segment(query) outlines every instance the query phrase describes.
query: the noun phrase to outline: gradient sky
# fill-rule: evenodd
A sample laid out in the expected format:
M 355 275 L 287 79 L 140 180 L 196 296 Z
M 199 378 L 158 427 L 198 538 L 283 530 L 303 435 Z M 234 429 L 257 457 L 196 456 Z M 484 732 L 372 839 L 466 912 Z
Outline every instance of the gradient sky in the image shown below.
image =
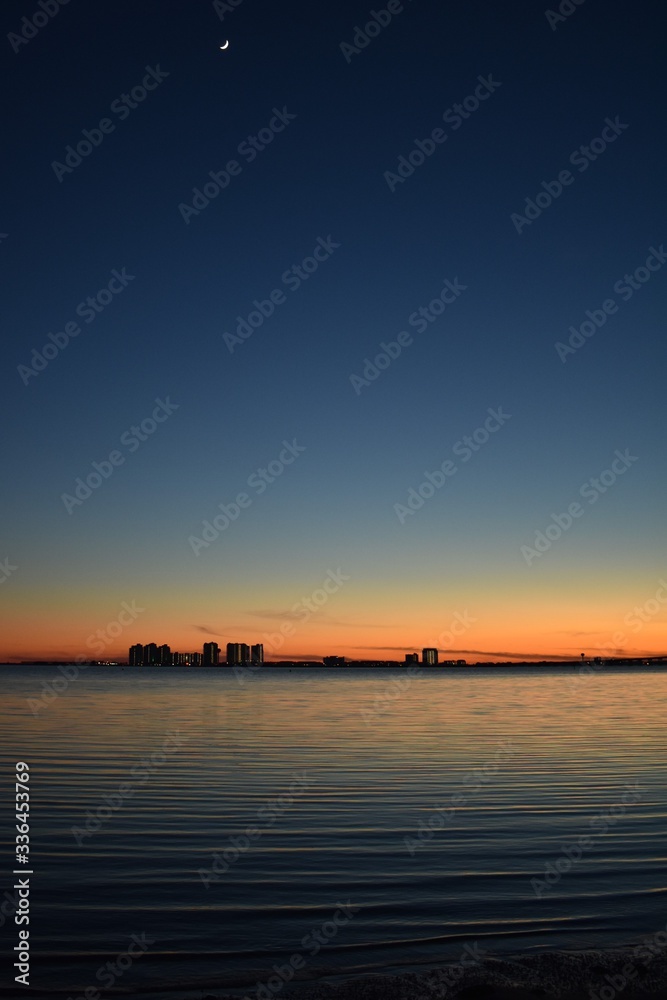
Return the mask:
M 103 647 L 103 658 L 124 657 L 130 643 L 156 641 L 186 652 L 208 640 L 260 642 L 273 657 L 395 657 L 433 643 L 468 659 L 578 656 L 580 652 L 664 653 L 667 647 L 664 541 L 664 264 L 629 296 L 613 287 L 666 241 L 658 5 L 585 2 L 553 30 L 541 6 L 411 1 L 348 63 L 341 48 L 380 4 L 243 1 L 221 19 L 211 2 L 103 2 L 65 5 L 15 53 L 9 38 L 34 6 L 10 1 L 3 6 L 4 75 L 15 100 L 5 109 L 7 162 L 0 251 L 7 314 L 1 379 L 4 411 L 0 659 L 61 658 L 102 652 L 90 639 L 133 601 L 142 611 Z M 77 306 L 124 268 L 134 279 L 34 377 L 19 370 L 76 316 Z M 185 222 L 179 207 L 233 158 L 243 168 L 201 213 Z M 404 329 L 414 339 L 376 380 L 356 392 L 350 378 Z M 567 168 L 574 181 L 519 234 L 510 217 Z M 223 337 L 278 287 L 287 298 L 232 354 Z M 619 309 L 563 363 L 554 346 L 610 298 Z M 197 556 L 189 539 L 242 491 L 252 503 Z M 438 127 L 448 138 L 392 192 L 384 176 Z M 52 165 L 106 117 L 116 128 L 60 181 Z M 419 510 L 401 518 L 395 508 L 448 458 L 458 469 Z M 117 449 L 125 461 L 70 514 L 62 498 Z M 423 333 L 407 325 L 410 315 L 439 295 L 445 278 L 466 288 Z M 341 244 L 295 291 L 280 276 L 311 254 L 319 238 Z M 168 77 L 123 119 L 109 108 L 157 65 Z M 297 116 L 249 163 L 238 144 L 268 125 L 276 108 Z M 499 408 L 511 416 L 467 462 L 452 449 Z M 628 125 L 584 171 L 569 162 L 571 153 L 602 134 L 607 118 Z M 306 449 L 259 495 L 247 479 L 280 455 L 284 439 Z M 521 552 L 574 501 L 583 512 L 539 557 Z M 458 128 L 442 117 L 490 75 L 500 85 Z M 168 397 L 178 408 L 136 447 L 120 439 Z M 593 504 L 579 490 L 611 466 L 617 449 L 634 459 Z M 349 577 L 310 614 L 295 606 L 317 592 L 330 571 Z M 278 643 L 279 627 L 292 623 L 294 633 Z

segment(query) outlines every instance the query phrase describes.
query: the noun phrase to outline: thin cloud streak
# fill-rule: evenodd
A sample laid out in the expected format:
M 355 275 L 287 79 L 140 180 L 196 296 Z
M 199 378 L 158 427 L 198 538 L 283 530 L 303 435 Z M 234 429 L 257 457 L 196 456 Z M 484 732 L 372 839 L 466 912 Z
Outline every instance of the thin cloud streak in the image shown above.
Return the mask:
M 557 661 L 561 660 L 565 657 L 573 657 L 573 654 L 566 654 L 522 653 L 503 651 L 491 651 L 468 649 L 437 648 L 440 653 L 478 655 L 486 657 L 495 657 L 502 659 Z M 417 647 L 407 645 L 399 647 L 365 646 L 355 646 L 350 648 L 362 650 L 372 650 L 388 652 L 404 652 L 417 651 Z
M 305 619 L 303 615 L 303 605 L 299 602 L 302 610 L 298 612 L 287 610 L 276 611 L 271 609 L 242 612 L 250 617 L 272 620 L 280 620 L 284 619 L 301 622 L 305 625 L 312 622 L 317 622 L 338 627 L 373 629 L 384 629 L 392 627 L 388 625 L 363 623 L 342 621 L 329 615 L 328 612 L 318 610 L 313 612 L 308 612 L 309 617 Z

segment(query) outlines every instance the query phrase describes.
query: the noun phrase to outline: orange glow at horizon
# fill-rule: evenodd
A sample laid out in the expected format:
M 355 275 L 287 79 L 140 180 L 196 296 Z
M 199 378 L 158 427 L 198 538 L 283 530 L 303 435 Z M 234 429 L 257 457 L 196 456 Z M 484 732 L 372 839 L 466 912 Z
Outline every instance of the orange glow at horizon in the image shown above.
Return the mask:
M 436 646 L 442 659 L 463 658 L 469 661 L 579 658 L 581 651 L 588 656 L 661 656 L 667 652 L 667 583 L 657 575 L 635 570 L 615 580 L 604 574 L 580 574 L 566 583 L 557 572 L 549 577 L 508 575 L 500 588 L 494 579 L 443 575 L 443 580 L 347 579 L 330 593 L 266 575 L 253 582 L 240 579 L 216 581 L 135 579 L 131 587 L 111 580 L 99 586 L 45 585 L 36 590 L 17 576 L 3 593 L 0 608 L 0 661 L 64 659 L 126 660 L 129 646 L 154 642 L 182 653 L 201 652 L 204 642 L 216 640 L 224 653 L 227 642 L 264 643 L 265 659 L 318 659 L 327 654 L 356 659 L 404 660 L 404 654 Z

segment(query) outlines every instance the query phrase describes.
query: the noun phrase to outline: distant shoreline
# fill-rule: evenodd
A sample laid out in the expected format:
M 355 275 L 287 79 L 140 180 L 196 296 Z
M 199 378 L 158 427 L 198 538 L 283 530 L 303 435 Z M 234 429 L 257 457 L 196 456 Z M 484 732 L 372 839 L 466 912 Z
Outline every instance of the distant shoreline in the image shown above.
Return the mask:
M 394 661 L 351 661 L 342 666 L 326 666 L 320 661 L 284 661 L 266 662 L 260 665 L 248 664 L 228 665 L 224 663 L 213 665 L 162 665 L 136 666 L 120 661 L 86 661 L 75 664 L 70 660 L 47 660 L 1 661 L 0 666 L 20 667 L 57 666 L 75 665 L 81 667 L 118 667 L 140 672 L 150 672 L 158 670 L 175 671 L 186 671 L 231 672 L 242 669 L 250 673 L 298 669 L 319 670 L 328 674 L 346 672 L 352 670 L 406 670 L 435 673 L 465 672 L 470 670 L 513 668 L 566 669 L 589 668 L 592 673 L 618 668 L 649 669 L 667 667 L 667 658 L 648 658 L 622 659 L 597 661 L 593 660 L 533 661 L 480 661 L 463 664 L 440 664 L 432 665 Z

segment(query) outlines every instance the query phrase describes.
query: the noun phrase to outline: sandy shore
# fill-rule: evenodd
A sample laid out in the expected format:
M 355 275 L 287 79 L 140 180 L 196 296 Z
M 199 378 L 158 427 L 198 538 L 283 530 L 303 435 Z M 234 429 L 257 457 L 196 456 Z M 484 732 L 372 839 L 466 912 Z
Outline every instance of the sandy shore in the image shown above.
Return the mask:
M 580 1000 L 667 1000 L 667 947 L 654 946 L 654 953 L 636 946 L 611 950 L 565 951 L 544 952 L 538 954 L 489 957 L 464 969 L 459 963 L 453 963 L 423 972 L 394 975 L 370 975 L 340 982 L 334 985 L 321 982 L 301 983 L 295 988 L 286 984 L 274 993 L 263 993 L 264 1000 L 272 996 L 285 1000 Z M 225 993 L 207 993 L 201 1000 L 240 1000 Z M 251 1000 L 258 1000 L 256 989 L 251 989 L 245 994 Z

